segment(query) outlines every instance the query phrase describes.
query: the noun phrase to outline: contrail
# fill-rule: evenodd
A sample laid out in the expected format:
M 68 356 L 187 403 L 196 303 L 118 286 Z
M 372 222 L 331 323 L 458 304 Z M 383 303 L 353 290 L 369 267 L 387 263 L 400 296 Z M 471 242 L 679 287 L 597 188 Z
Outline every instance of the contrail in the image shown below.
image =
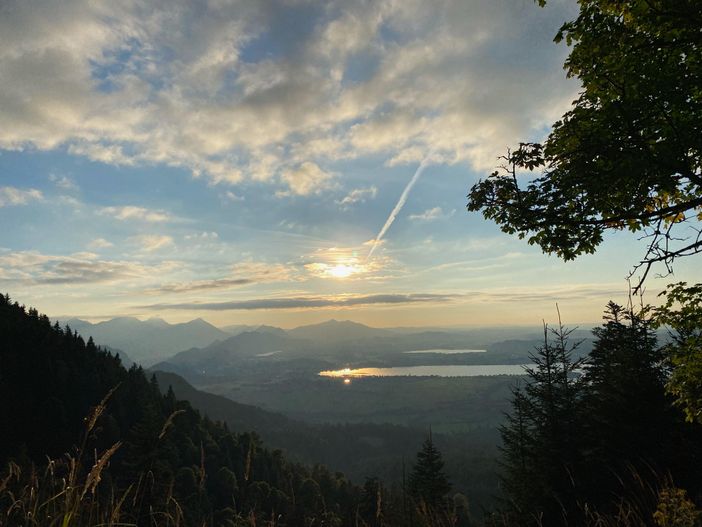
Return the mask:
M 390 214 L 382 228 L 375 239 L 368 254 L 367 259 L 370 259 L 378 245 L 394 221 L 407 200 L 409 193 L 420 177 L 429 163 L 431 151 L 422 161 L 411 179 L 402 193 L 397 203 Z

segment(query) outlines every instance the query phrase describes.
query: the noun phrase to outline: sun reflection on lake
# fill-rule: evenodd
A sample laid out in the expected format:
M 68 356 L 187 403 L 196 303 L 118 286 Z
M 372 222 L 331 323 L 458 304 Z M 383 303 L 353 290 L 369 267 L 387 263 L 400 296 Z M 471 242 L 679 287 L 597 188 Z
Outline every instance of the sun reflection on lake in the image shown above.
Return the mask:
M 320 371 L 319 376 L 338 378 L 344 378 L 344 383 L 346 384 L 350 383 L 352 377 L 380 376 L 382 373 L 381 369 L 375 368 L 360 368 L 358 369 L 345 368 L 337 370 Z
M 494 365 L 443 365 L 371 368 L 359 368 L 355 369 L 347 368 L 336 370 L 320 371 L 319 376 L 344 379 L 344 384 L 349 384 L 353 378 L 374 377 L 420 376 L 459 377 L 489 376 L 500 375 L 525 375 L 525 367 L 534 367 L 530 364 L 498 364 Z

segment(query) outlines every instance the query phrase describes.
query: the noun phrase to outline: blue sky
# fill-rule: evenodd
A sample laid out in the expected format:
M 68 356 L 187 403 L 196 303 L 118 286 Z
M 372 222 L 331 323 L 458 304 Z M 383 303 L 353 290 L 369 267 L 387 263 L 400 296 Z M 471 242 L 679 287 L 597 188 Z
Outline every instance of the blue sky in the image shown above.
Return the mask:
M 418 1 L 179 1 L 165 2 L 3 2 L 0 16 L 0 289 L 52 316 L 98 318 L 126 315 L 181 321 L 200 316 L 217 324 L 266 323 L 290 326 L 333 318 L 351 319 L 378 326 L 531 324 L 554 318 L 557 301 L 567 321 L 596 322 L 607 299 L 626 300 L 626 275 L 645 247 L 626 233 L 609 236 L 598 253 L 566 264 L 502 233 L 493 224 L 465 211 L 467 189 L 493 169 L 497 157 L 520 140 L 540 140 L 574 98 L 579 86 L 561 70 L 568 49 L 551 41 L 559 26 L 577 11 L 574 1 L 553 1 L 543 10 L 526 0 Z M 427 165 L 371 257 L 371 246 L 421 162 Z M 682 261 L 676 268 L 676 278 L 694 277 L 692 265 Z M 650 280 L 650 298 L 666 282 Z

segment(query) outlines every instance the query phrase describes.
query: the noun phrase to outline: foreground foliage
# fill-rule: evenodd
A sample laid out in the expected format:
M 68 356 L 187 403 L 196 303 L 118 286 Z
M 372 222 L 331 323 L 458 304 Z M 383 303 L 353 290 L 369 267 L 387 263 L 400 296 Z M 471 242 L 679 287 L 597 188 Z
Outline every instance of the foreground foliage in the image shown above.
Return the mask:
M 650 245 L 641 262 L 644 279 L 652 265 L 662 261 L 670 269 L 675 259 L 702 251 L 699 222 L 702 218 L 702 33 L 702 3 L 697 0 L 581 0 L 578 18 L 563 25 L 555 39 L 573 47 L 564 65 L 568 75 L 579 79 L 583 88 L 570 110 L 557 122 L 544 143 L 522 143 L 504 157 L 504 168 L 470 189 L 468 210 L 482 211 L 484 216 L 505 230 L 567 260 L 596 251 L 607 229 L 644 231 Z M 541 171 L 540 175 L 523 187 L 518 182 L 521 171 Z M 691 229 L 683 229 L 686 220 Z
M 429 503 L 421 496 L 412 496 L 402 488 L 389 488 L 372 476 L 361 489 L 341 475 L 318 465 L 311 468 L 289 461 L 280 450 L 267 450 L 253 432 L 230 432 L 226 425 L 201 416 L 188 402 L 176 399 L 172 388 L 162 393 L 154 376 L 149 379 L 140 367 L 123 368 L 119 358 L 66 328 L 51 324 L 47 317 L 0 296 L 0 423 L 8 423 L 0 437 L 0 468 L 0 495 L 0 526 L 93 526 L 97 525 L 222 526 L 428 526 L 471 525 L 467 500 L 462 495 L 448 496 L 448 487 L 439 488 L 441 504 Z
M 702 502 L 702 426 L 688 423 L 666 391 L 666 380 L 669 374 L 664 348 L 658 346 L 656 334 L 645 310 L 639 311 L 609 303 L 602 326 L 594 330 L 596 338 L 593 350 L 581 365 L 569 358 L 575 344 L 569 343 L 568 331 L 560 327 L 545 336 L 544 343 L 534 355 L 535 367 L 530 370 L 526 386 L 513 392 L 513 409 L 503 429 L 503 482 L 506 493 L 503 522 L 510 525 L 676 525 L 670 518 L 694 518 L 695 502 Z
M 268 451 L 253 433 L 231 433 L 226 427 L 200 416 L 186 401 L 178 401 L 171 391 L 162 396 L 154 379 L 149 380 L 140 368 L 123 369 L 119 359 L 69 330 L 50 325 L 48 318 L 0 297 L 0 422 L 9 424 L 0 435 L 0 464 L 10 467 L 2 481 L 0 512 L 9 525 L 91 525 L 118 522 L 139 525 L 221 525 L 267 521 L 268 525 L 354 524 L 359 491 L 340 474 L 333 474 L 323 467 L 308 468 L 288 461 L 280 451 Z
M 670 286 L 664 294 L 666 298 L 665 304 L 656 310 L 657 324 L 668 328 L 671 340 L 665 347 L 665 351 L 672 367 L 672 373 L 668 382 L 668 390 L 675 398 L 678 405 L 685 411 L 686 417 L 689 421 L 695 421 L 702 424 L 702 284 L 689 286 L 685 283 L 679 283 Z

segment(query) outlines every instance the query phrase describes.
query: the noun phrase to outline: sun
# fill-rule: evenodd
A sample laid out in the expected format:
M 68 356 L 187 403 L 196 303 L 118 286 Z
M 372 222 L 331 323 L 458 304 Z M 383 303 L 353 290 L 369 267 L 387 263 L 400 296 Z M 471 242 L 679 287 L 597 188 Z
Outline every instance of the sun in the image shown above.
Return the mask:
M 352 265 L 341 264 L 337 264 L 328 268 L 327 273 L 331 276 L 337 278 L 346 278 L 358 272 L 358 268 Z
M 368 266 L 362 262 L 354 255 L 353 257 L 346 257 L 330 258 L 331 261 L 323 262 L 315 262 L 304 265 L 306 269 L 317 277 L 330 279 L 346 279 L 359 278 L 369 272 Z

